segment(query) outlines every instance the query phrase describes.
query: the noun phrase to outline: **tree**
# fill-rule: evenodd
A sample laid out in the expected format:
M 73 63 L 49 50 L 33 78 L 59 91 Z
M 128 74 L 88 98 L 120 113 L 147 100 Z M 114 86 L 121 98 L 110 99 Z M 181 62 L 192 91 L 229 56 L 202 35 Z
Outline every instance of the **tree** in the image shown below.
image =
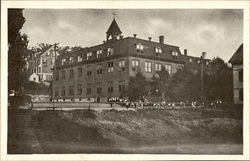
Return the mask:
M 233 80 L 232 69 L 228 64 L 224 62 L 221 58 L 217 57 L 212 60 L 210 64 L 211 66 L 211 70 L 205 80 L 204 89 L 205 91 L 205 95 L 207 99 L 212 101 L 219 98 L 224 100 L 228 102 L 232 102 L 233 98 Z
M 158 78 L 156 79 L 157 83 L 157 91 L 158 89 L 161 95 L 161 100 L 164 101 L 165 101 L 165 98 L 166 94 L 170 94 L 170 77 L 169 73 L 164 69 L 166 68 L 162 68 L 162 69 L 158 74 Z
M 197 77 L 198 75 L 188 69 L 189 68 L 184 67 L 180 69 L 173 75 L 173 76 L 171 80 L 171 86 L 170 90 L 171 92 L 172 100 L 177 101 L 197 101 L 197 100 L 199 97 L 200 93 L 199 89 L 200 85 L 200 79 Z
M 147 87 L 146 89 L 147 84 L 146 80 L 142 73 L 140 72 L 138 72 L 135 77 L 131 77 L 130 80 L 128 87 L 127 94 L 129 98 L 129 100 L 133 101 L 137 101 L 138 100 L 143 99 L 143 98 L 147 93 Z
M 23 67 L 25 64 L 25 56 L 27 49 L 28 43 L 28 39 L 26 34 L 21 34 L 20 31 L 25 21 L 25 19 L 23 16 L 23 10 L 21 9 L 8 9 L 8 42 L 9 46 L 8 55 L 8 91 L 12 90 L 19 91 L 21 90 L 22 81 L 22 71 Z

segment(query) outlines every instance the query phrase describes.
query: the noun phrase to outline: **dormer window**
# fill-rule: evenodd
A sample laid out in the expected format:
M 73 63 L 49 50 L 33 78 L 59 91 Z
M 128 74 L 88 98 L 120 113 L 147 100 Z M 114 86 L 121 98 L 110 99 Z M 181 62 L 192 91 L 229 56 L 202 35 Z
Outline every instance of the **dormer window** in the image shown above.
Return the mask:
M 159 47 L 155 47 L 155 51 L 156 55 L 160 55 L 162 53 L 162 49 Z
M 73 57 L 69 57 L 69 62 L 70 64 L 73 63 Z
M 62 65 L 65 65 L 66 63 L 66 59 L 62 59 Z
M 176 51 L 172 51 L 172 56 L 178 56 L 178 52 Z
M 82 62 L 82 56 L 78 56 L 77 58 L 78 62 Z
M 189 58 L 189 63 L 192 63 L 192 58 Z
M 107 55 L 109 56 L 113 55 L 113 48 L 109 47 L 107 50 Z
M 140 43 L 138 44 L 136 44 L 136 48 L 138 53 L 142 53 L 144 48 L 144 46 Z
M 102 56 L 102 50 L 98 50 L 97 53 L 97 59 L 101 58 Z
M 92 52 L 88 52 L 87 55 L 87 60 L 90 60 L 92 57 Z

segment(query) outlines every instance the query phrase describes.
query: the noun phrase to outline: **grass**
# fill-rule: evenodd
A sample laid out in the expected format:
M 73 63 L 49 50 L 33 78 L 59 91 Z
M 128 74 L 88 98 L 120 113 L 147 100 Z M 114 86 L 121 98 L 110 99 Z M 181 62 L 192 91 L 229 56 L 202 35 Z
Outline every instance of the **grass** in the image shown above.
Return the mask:
M 216 154 L 214 153 L 229 154 L 233 153 L 242 154 L 242 139 L 242 119 L 239 114 L 235 114 L 235 112 L 215 111 L 207 111 L 199 109 L 159 110 L 149 110 L 127 111 L 106 110 L 100 111 L 84 110 L 62 111 L 9 111 L 8 153 L 169 153 L 195 153 Z M 22 126 L 22 130 L 15 134 L 14 131 Z M 20 122 L 25 117 L 28 121 Z M 189 150 L 185 150 L 185 147 L 189 147 Z M 26 148 L 21 148 L 23 144 Z

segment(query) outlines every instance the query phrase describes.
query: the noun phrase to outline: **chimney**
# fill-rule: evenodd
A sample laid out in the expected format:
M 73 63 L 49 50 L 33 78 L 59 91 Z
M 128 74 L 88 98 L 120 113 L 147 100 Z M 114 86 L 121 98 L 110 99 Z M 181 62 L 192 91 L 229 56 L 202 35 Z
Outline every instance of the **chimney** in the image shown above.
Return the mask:
M 151 41 L 152 37 L 148 37 L 148 40 Z
M 134 38 L 136 38 L 137 34 L 133 34 Z
M 164 36 L 160 35 L 162 36 L 159 36 L 159 42 L 160 44 L 164 44 Z
M 103 44 L 107 43 L 105 42 L 107 41 L 103 41 Z
M 184 56 L 187 56 L 187 49 L 184 49 Z

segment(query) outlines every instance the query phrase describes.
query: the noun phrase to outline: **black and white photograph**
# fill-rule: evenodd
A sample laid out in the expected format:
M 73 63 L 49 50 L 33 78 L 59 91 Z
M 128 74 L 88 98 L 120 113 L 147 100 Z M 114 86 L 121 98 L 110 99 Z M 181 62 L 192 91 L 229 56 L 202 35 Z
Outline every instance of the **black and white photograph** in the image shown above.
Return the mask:
M 6 137 L 7 141 L 6 149 L 7 155 L 54 154 L 140 154 L 203 155 L 244 155 L 244 146 L 249 135 L 245 133 L 244 108 L 249 108 L 244 101 L 250 98 L 244 95 L 243 81 L 245 72 L 243 59 L 249 59 L 249 44 L 245 43 L 244 30 L 245 12 L 244 8 L 164 8 L 106 8 L 80 7 L 76 8 L 24 7 L 7 7 L 7 36 L 6 45 L 7 53 L 1 53 L 1 58 L 6 57 L 7 70 L 5 90 L 7 104 L 5 116 L 7 121 Z

